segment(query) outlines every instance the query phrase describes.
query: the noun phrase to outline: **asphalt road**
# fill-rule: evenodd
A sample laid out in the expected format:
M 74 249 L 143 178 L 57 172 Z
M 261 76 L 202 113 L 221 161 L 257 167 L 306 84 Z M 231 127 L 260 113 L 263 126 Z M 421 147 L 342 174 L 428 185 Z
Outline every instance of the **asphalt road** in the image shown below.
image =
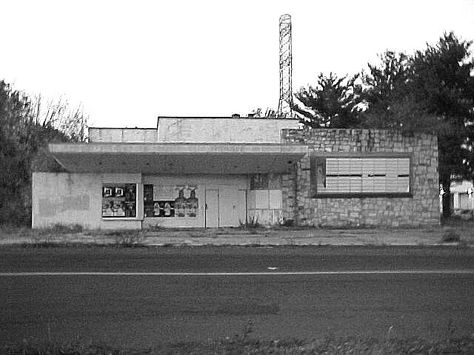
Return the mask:
M 0 344 L 15 342 L 28 337 L 68 340 L 80 337 L 84 340 L 141 347 L 163 342 L 190 340 L 204 341 L 209 338 L 230 337 L 242 333 L 251 321 L 252 335 L 268 338 L 294 337 L 307 339 L 326 335 L 403 336 L 442 336 L 452 331 L 460 335 L 474 333 L 474 249 L 451 248 L 337 247 L 292 248 L 159 248 L 155 249 L 67 248 L 29 249 L 9 247 L 0 249 Z M 187 273 L 264 272 L 268 274 L 214 275 L 174 275 L 119 274 L 120 272 L 135 273 Z M 270 273 L 315 272 L 336 272 L 332 274 L 274 274 Z M 95 272 L 118 273 L 113 275 L 93 274 Z M 22 274 L 28 272 L 43 272 L 43 274 Z M 50 272 L 71 274 L 45 274 Z M 75 272 L 90 272 L 79 275 Z

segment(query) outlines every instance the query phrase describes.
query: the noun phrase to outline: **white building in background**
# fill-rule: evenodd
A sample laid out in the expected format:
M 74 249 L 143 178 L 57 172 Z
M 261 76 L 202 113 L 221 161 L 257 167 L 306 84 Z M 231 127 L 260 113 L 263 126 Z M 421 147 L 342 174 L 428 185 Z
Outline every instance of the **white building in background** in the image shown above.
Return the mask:
M 452 201 L 452 210 L 474 210 L 474 187 L 472 181 L 463 180 L 461 181 L 456 181 L 452 182 L 450 189 Z

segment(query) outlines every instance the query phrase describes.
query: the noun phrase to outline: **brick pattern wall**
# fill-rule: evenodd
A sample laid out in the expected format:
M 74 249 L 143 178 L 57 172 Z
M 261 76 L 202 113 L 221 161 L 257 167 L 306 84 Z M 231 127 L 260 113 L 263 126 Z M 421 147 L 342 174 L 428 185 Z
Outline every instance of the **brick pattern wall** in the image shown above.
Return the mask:
M 349 154 L 358 153 L 411 153 L 412 158 L 411 185 L 412 197 L 381 197 L 313 198 L 310 193 L 310 158 L 307 154 L 296 165 L 295 172 L 282 176 L 283 208 L 283 218 L 292 219 L 299 225 L 327 226 L 340 227 L 384 226 L 389 227 L 431 225 L 439 224 L 438 144 L 436 136 L 424 134 L 405 135 L 395 131 L 382 130 L 342 129 L 284 129 L 282 133 L 282 143 L 308 144 L 310 153 L 315 151 L 319 154 L 324 152 Z

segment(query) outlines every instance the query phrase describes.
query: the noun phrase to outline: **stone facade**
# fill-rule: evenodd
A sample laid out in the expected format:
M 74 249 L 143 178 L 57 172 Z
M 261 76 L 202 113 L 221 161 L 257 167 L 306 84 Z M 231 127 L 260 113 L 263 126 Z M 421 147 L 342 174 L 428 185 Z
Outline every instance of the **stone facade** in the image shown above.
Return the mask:
M 282 131 L 282 143 L 308 145 L 308 154 L 297 163 L 292 173 L 282 176 L 283 214 L 284 218 L 294 220 L 295 224 L 328 227 L 340 227 L 385 226 L 390 227 L 432 225 L 439 224 L 438 142 L 436 136 L 425 134 L 413 134 L 409 135 L 394 131 L 382 130 L 342 129 L 306 129 L 302 130 L 286 129 Z M 410 178 L 411 182 L 410 196 L 361 196 L 315 197 L 311 195 L 311 184 L 310 155 L 333 155 L 339 153 L 346 156 L 362 157 L 376 154 L 407 153 L 411 158 Z

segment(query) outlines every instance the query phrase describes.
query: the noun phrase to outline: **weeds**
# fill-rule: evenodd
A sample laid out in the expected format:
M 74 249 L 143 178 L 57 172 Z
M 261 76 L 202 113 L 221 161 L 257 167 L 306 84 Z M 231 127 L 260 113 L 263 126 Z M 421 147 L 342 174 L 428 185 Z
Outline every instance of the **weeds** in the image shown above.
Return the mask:
M 254 229 L 261 228 L 262 226 L 258 221 L 258 216 L 254 216 L 249 219 L 248 219 L 244 222 L 240 220 L 239 219 L 240 228 L 245 229 Z
M 29 246 L 34 247 L 52 247 L 57 246 L 58 242 L 66 235 L 71 234 L 78 234 L 83 232 L 82 226 L 78 224 L 65 225 L 61 224 L 56 224 L 51 227 L 35 230 L 29 230 L 29 236 L 32 242 Z
M 460 236 L 456 230 L 449 228 L 443 233 L 441 241 L 443 243 L 459 243 L 461 240 Z
M 143 231 L 116 231 L 111 233 L 115 238 L 115 246 L 120 247 L 138 247 L 143 246 L 143 242 L 145 238 L 145 235 Z
M 40 341 L 33 339 L 24 339 L 21 344 L 11 345 L 0 348 L 0 354 L 7 354 L 38 355 L 44 354 L 59 355 L 66 354 L 83 355 L 81 354 L 94 355 L 103 355 L 142 354 L 148 354 L 151 352 L 148 349 L 144 350 L 136 350 L 113 347 L 109 345 L 86 343 L 80 341 L 79 339 L 71 342 L 57 342 L 49 340 L 47 341 Z
M 358 337 L 343 337 L 339 338 L 331 335 L 316 340 L 308 341 L 297 339 L 278 339 L 268 340 L 249 337 L 253 330 L 253 324 L 250 320 L 244 327 L 243 332 L 234 337 L 204 342 L 180 342 L 169 344 L 163 344 L 147 349 L 129 349 L 91 343 L 87 344 L 76 341 L 68 343 L 60 343 L 49 341 L 44 342 L 28 340 L 0 348 L 0 354 L 22 354 L 26 355 L 39 354 L 86 354 L 90 355 L 109 354 L 221 354 L 449 354 L 474 354 L 474 335 L 455 338 L 429 340 L 419 337 L 382 339 Z
M 295 221 L 292 219 L 288 219 L 284 218 L 280 221 L 279 226 L 282 227 L 286 227 L 291 228 L 295 226 Z
M 148 225 L 146 228 L 147 231 L 154 232 L 166 230 L 166 228 L 157 223 L 153 225 Z

